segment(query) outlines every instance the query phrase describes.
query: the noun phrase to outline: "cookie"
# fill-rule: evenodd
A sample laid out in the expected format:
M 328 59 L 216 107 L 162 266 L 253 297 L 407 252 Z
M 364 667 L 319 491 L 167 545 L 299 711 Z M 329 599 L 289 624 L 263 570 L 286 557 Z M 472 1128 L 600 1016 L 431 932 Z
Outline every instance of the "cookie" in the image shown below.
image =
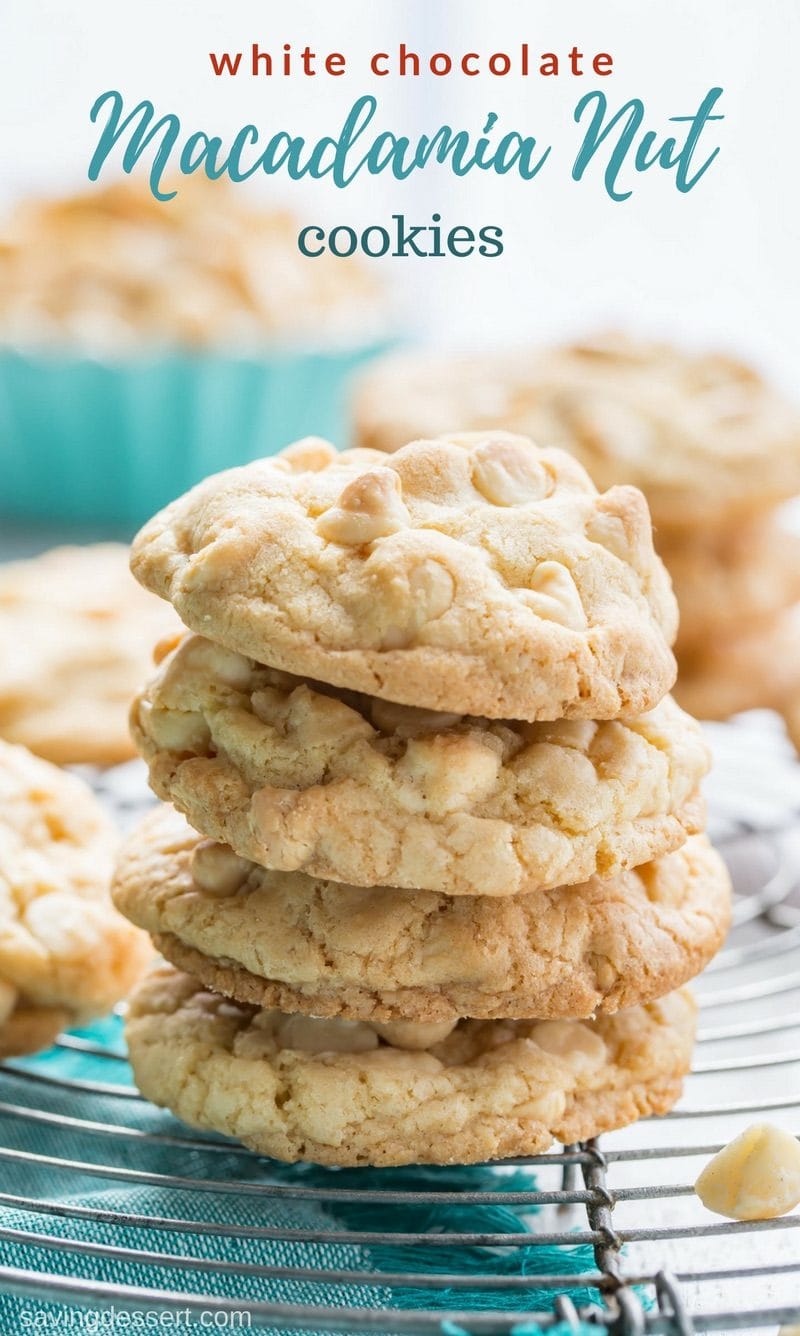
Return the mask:
M 327 443 L 307 439 L 280 455 L 211 477 L 154 517 L 133 542 L 132 569 L 145 586 L 171 601 L 188 627 L 261 663 L 406 704 L 502 719 L 606 718 L 650 708 L 669 690 L 676 672 L 669 646 L 676 631 L 676 609 L 666 573 L 654 552 L 647 504 L 634 488 L 617 488 L 600 496 L 579 464 L 561 452 L 536 448 L 530 441 L 499 433 L 414 442 L 389 459 L 372 451 L 337 452 Z
M 718 634 L 729 635 L 750 624 L 769 619 L 800 600 L 800 535 L 787 531 L 774 517 L 765 520 L 737 524 L 720 530 L 707 528 L 678 535 L 669 531 L 656 537 L 658 549 L 670 573 L 680 612 L 680 625 L 677 643 L 679 655 L 690 654 Z
M 152 643 L 177 629 L 179 621 L 163 603 L 143 592 L 129 574 L 127 548 L 119 543 L 53 549 L 33 559 L 0 564 L 0 737 L 21 745 L 58 764 L 82 763 L 111 764 L 130 758 L 134 753 L 126 722 L 131 698 L 151 670 Z
M 742 628 L 739 633 L 711 638 L 700 653 L 683 656 L 680 679 L 674 692 L 684 708 L 697 717 L 722 720 L 742 711 L 754 708 L 772 708 L 791 716 L 793 703 L 800 697 L 800 603 L 769 621 Z
M 181 174 L 172 185 L 176 195 L 166 204 L 154 198 L 145 180 L 127 177 L 59 198 L 24 198 L 0 225 L 0 338 L 5 346 L 80 350 L 89 355 L 137 354 L 142 348 L 225 349 L 228 357 L 263 349 L 265 340 L 305 340 L 317 348 L 327 340 L 348 338 L 379 324 L 384 300 L 371 268 L 357 260 L 322 253 L 311 265 L 298 248 L 299 221 L 284 209 L 255 207 L 247 193 L 206 176 Z
M 782 703 L 781 711 L 784 717 L 788 734 L 791 741 L 800 755 L 800 684 L 795 694 Z
M 18 1000 L 8 1004 L 5 998 L 12 996 L 13 990 L 7 996 L 4 985 L 0 982 L 0 1015 L 10 1007 L 6 1019 L 0 1022 L 0 1060 L 16 1056 L 23 1056 L 47 1050 L 54 1044 L 60 1033 L 74 1023 L 74 1018 L 68 1010 L 64 1008 L 26 1005 Z
M 132 710 L 132 730 L 158 795 L 178 807 L 196 828 L 261 865 L 367 886 L 386 885 L 472 895 L 509 895 L 610 874 L 674 848 L 703 826 L 704 806 L 697 790 L 711 759 L 699 727 L 667 697 L 648 714 L 615 721 L 502 722 L 420 710 L 317 684 L 258 664 L 199 637 L 187 637 L 168 658 Z
M 757 512 L 800 491 L 800 412 L 750 367 L 724 354 L 698 354 L 666 345 L 611 334 L 565 347 L 455 358 L 408 354 L 384 360 L 366 373 L 354 403 L 359 445 L 393 451 L 409 440 L 459 429 L 490 431 L 500 428 L 530 435 L 541 444 L 570 450 L 581 462 L 601 489 L 623 482 L 639 486 L 647 496 L 656 526 L 706 525 Z
M 139 977 L 153 953 L 146 937 L 115 911 L 108 895 L 116 836 L 90 790 L 83 782 L 16 747 L 0 742 L 0 1055 L 31 1050 L 49 1044 L 61 1028 L 107 1012 Z
M 610 1012 L 661 996 L 696 976 L 720 946 L 728 926 L 730 894 L 726 867 L 704 837 L 693 837 L 678 851 L 616 877 L 497 901 L 487 897 L 451 897 L 429 892 L 358 888 L 293 873 L 269 871 L 240 859 L 229 848 L 203 840 L 171 809 L 163 807 L 150 814 L 126 842 L 118 862 L 112 894 L 119 910 L 153 935 L 162 954 L 213 989 L 246 1003 L 320 1015 L 379 1020 L 444 1021 L 467 1015 L 475 1017 L 585 1017 L 599 1010 Z
M 540 1153 L 556 1139 L 569 1144 L 624 1125 L 650 1113 L 665 1113 L 677 1100 L 690 1064 L 696 1009 L 688 992 L 674 993 L 662 1001 L 591 1021 L 462 1021 L 426 1049 L 411 1047 L 427 1036 L 404 1028 L 380 1030 L 366 1023 L 313 1019 L 243 1006 L 206 991 L 191 977 L 164 966 L 147 978 L 132 998 L 127 1025 L 128 1049 L 138 1087 L 145 1097 L 166 1107 L 191 1126 L 233 1136 L 258 1153 L 291 1162 L 302 1160 L 342 1166 L 468 1163 Z

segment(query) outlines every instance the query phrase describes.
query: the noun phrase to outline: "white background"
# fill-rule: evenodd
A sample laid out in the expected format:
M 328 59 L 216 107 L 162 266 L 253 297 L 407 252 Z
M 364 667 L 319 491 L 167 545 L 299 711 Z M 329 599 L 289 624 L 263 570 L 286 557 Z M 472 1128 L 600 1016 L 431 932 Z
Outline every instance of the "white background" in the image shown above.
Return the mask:
M 437 208 L 448 223 L 499 224 L 505 229 L 506 251 L 501 259 L 375 261 L 382 274 L 392 277 L 417 325 L 436 338 L 458 343 L 538 338 L 610 323 L 676 332 L 697 343 L 715 342 L 750 353 L 792 387 L 798 353 L 798 202 L 794 60 L 800 34 L 798 0 L 535 0 L 294 0 L 280 4 L 266 0 L 146 0 L 127 5 L 100 0 L 4 0 L 4 74 L 0 94 L 3 128 L 3 197 L 82 182 L 95 139 L 88 108 L 100 91 L 117 86 L 132 103 L 149 96 L 160 111 L 177 111 L 185 126 L 231 134 L 246 121 L 316 135 L 336 129 L 357 94 L 378 91 L 383 124 L 410 133 L 448 123 L 476 129 L 487 111 L 498 111 L 503 123 L 553 144 L 552 162 L 530 183 L 476 173 L 458 183 L 446 172 L 426 172 L 412 185 L 364 178 L 342 194 L 326 183 L 287 187 L 303 221 L 384 222 L 396 208 L 424 223 Z M 616 106 L 630 96 L 644 97 L 652 126 L 665 129 L 668 116 L 693 112 L 709 86 L 723 85 L 725 121 L 709 130 L 723 151 L 701 184 L 687 196 L 676 192 L 671 175 L 655 170 L 637 179 L 633 198 L 621 205 L 607 200 L 596 171 L 580 186 L 569 179 L 577 132 L 571 113 L 580 94 L 601 85 Z M 362 75 L 368 52 L 390 48 L 403 38 L 420 50 L 513 50 L 526 39 L 534 51 L 611 51 L 616 61 L 612 78 L 507 79 L 375 80 Z M 252 40 L 275 50 L 285 41 L 346 52 L 351 71 L 342 79 L 216 79 L 210 71 L 209 49 L 246 49 Z M 288 190 L 273 179 L 261 188 Z

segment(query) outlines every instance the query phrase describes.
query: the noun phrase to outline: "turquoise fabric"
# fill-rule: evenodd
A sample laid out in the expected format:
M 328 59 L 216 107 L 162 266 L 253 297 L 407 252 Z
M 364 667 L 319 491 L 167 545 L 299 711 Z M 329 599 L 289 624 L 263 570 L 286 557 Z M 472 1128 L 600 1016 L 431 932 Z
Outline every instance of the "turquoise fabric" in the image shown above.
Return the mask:
M 507 1249 L 346 1245 L 326 1235 L 343 1230 L 407 1232 L 517 1232 L 536 1229 L 535 1215 L 525 1218 L 507 1206 L 456 1204 L 369 1204 L 336 1200 L 330 1189 L 378 1187 L 403 1191 L 531 1190 L 536 1183 L 525 1167 L 501 1172 L 487 1168 L 332 1171 L 313 1166 L 286 1166 L 259 1159 L 218 1138 L 202 1137 L 139 1099 L 64 1088 L 36 1078 L 62 1077 L 132 1089 L 117 1020 L 109 1020 L 80 1033 L 120 1055 L 116 1061 L 60 1049 L 11 1064 L 18 1074 L 0 1073 L 0 1145 L 32 1154 L 130 1170 L 218 1181 L 234 1190 L 214 1193 L 134 1182 L 0 1156 L 0 1266 L 157 1290 L 234 1300 L 387 1310 L 387 1333 L 392 1332 L 389 1309 L 425 1309 L 466 1313 L 490 1309 L 520 1313 L 518 1336 L 527 1336 L 525 1314 L 553 1311 L 555 1293 L 535 1288 L 511 1290 L 392 1288 L 388 1273 L 531 1275 L 544 1272 L 573 1275 L 594 1271 L 591 1248 L 514 1247 Z M 68 1326 L 73 1308 L 47 1301 L 45 1289 L 25 1297 L 14 1296 L 0 1281 L 0 1333 L 30 1330 L 134 1331 L 105 1302 L 82 1311 L 81 1326 Z M 358 1283 L 344 1284 L 248 1272 L 263 1265 L 357 1270 L 365 1275 Z M 276 1228 L 320 1231 L 322 1238 L 310 1242 L 273 1239 L 257 1232 Z M 144 1250 L 161 1255 L 161 1264 L 116 1252 L 98 1256 L 79 1251 L 81 1242 L 139 1254 Z M 8 1105 L 42 1110 L 57 1117 L 53 1123 L 14 1116 Z M 599 1303 L 597 1291 L 576 1287 L 568 1290 L 577 1306 Z M 15 1196 L 51 1204 L 49 1213 L 31 1212 L 9 1199 Z M 253 1182 L 273 1185 L 267 1193 L 246 1194 L 236 1185 Z M 145 1218 L 139 1223 L 116 1224 L 114 1211 Z M 296 1190 L 322 1189 L 316 1200 L 297 1200 Z M 101 1124 L 95 1131 L 70 1124 L 65 1118 Z M 54 1250 L 36 1236 L 48 1235 L 64 1242 Z M 142 1131 L 178 1141 L 143 1141 Z M 113 1135 L 113 1127 L 133 1128 L 133 1135 Z M 162 1227 L 147 1227 L 146 1219 L 157 1217 Z

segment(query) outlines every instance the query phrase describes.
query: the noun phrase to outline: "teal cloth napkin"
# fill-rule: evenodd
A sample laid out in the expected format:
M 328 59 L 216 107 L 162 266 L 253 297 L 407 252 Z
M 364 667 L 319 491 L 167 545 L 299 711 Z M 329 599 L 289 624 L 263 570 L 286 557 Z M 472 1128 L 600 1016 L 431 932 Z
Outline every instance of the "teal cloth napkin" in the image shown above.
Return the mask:
M 233 1301 L 376 1309 L 387 1313 L 387 1333 L 391 1332 L 391 1309 L 442 1311 L 443 1330 L 454 1332 L 444 1313 L 495 1310 L 520 1314 L 519 1336 L 526 1336 L 525 1314 L 553 1312 L 557 1292 L 535 1288 L 498 1289 L 394 1286 L 386 1279 L 392 1272 L 499 1276 L 580 1275 L 595 1270 L 591 1248 L 539 1247 L 488 1248 L 345 1244 L 337 1237 L 343 1230 L 415 1233 L 536 1231 L 535 1217 L 501 1204 L 345 1202 L 332 1195 L 331 1188 L 453 1192 L 531 1190 L 536 1186 L 533 1172 L 525 1167 L 500 1171 L 482 1165 L 463 1168 L 336 1171 L 308 1165 L 286 1166 L 253 1156 L 228 1142 L 189 1131 L 170 1116 L 138 1099 L 66 1087 L 37 1077 L 101 1083 L 132 1090 L 118 1021 L 111 1019 L 78 1033 L 120 1056 L 114 1059 L 61 1049 L 11 1064 L 17 1074 L 0 1072 L 0 1146 L 31 1154 L 29 1161 L 0 1156 L 0 1267 L 196 1296 Z M 11 1294 L 0 1279 L 0 1332 L 165 1330 L 157 1326 L 135 1326 L 107 1300 L 79 1309 L 49 1300 L 46 1285 L 23 1297 Z M 261 1183 L 263 1192 L 215 1191 L 123 1179 L 125 1170 L 235 1185 Z M 359 1279 L 348 1283 L 247 1270 L 266 1266 L 358 1271 Z M 39 1163 L 36 1156 L 115 1167 L 123 1177 L 93 1176 L 86 1170 Z M 247 1235 L 247 1230 L 313 1230 L 320 1236 L 311 1241 Z M 600 1303 L 597 1290 L 574 1286 L 565 1291 L 579 1308 Z M 9 1106 L 45 1111 L 54 1121 L 18 1116 Z M 319 1189 L 312 1200 L 297 1199 L 296 1189 Z M 40 1211 L 25 1209 L 14 1197 L 39 1202 Z M 132 1134 L 115 1134 L 114 1128 L 132 1128 Z M 304 1329 L 287 1321 L 286 1331 Z

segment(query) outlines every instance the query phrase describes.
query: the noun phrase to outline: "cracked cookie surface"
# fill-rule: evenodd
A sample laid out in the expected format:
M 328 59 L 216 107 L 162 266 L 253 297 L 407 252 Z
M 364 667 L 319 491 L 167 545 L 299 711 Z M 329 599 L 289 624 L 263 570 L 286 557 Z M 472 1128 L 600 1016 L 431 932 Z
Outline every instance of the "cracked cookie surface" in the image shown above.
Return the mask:
M 609 875 L 674 848 L 703 826 L 704 806 L 697 789 L 710 761 L 700 727 L 667 697 L 647 714 L 615 721 L 504 722 L 420 710 L 324 686 L 258 664 L 199 637 L 188 637 L 168 656 L 131 711 L 133 733 L 158 795 L 174 804 L 196 828 L 265 867 L 294 870 L 364 886 L 387 885 L 471 895 L 509 895 Z
M 130 576 L 127 547 L 118 543 L 56 548 L 34 558 L 0 565 L 0 641 L 4 648 L 0 664 L 0 737 L 21 745 L 58 764 L 114 764 L 135 755 L 126 723 L 130 700 L 152 669 L 151 652 L 154 641 L 175 631 L 179 621 L 164 604 L 144 593 Z
M 172 603 L 188 627 L 262 663 L 403 703 L 501 719 L 610 718 L 651 708 L 673 684 L 676 607 L 665 570 L 654 552 L 648 507 L 637 489 L 624 486 L 599 495 L 581 466 L 567 455 L 500 432 L 414 442 L 392 456 L 361 450 L 338 453 L 325 442 L 305 440 L 277 456 L 209 478 L 149 521 L 133 543 L 132 568 L 140 582 Z
M 152 812 L 128 839 L 119 859 L 112 893 L 119 910 L 153 935 L 163 955 L 215 990 L 247 1003 L 315 1014 L 378 1020 L 442 1021 L 466 1015 L 484 1018 L 535 1015 L 541 1017 L 589 1016 L 597 1010 L 612 1012 L 662 995 L 696 975 L 719 947 L 729 924 L 729 878 L 721 860 L 704 837 L 692 837 L 681 850 L 614 878 L 496 901 L 486 897 L 458 897 L 383 888 L 367 889 L 263 869 L 236 856 L 230 849 L 202 839 L 170 808 Z
M 116 912 L 108 895 L 116 836 L 90 790 L 79 778 L 65 773 L 20 748 L 0 742 L 0 1056 L 46 1046 L 62 1026 L 106 1013 L 139 977 L 153 953 L 145 936 Z
M 382 361 L 365 373 L 355 401 L 358 444 L 390 451 L 415 438 L 460 429 L 507 430 L 531 435 L 543 445 L 559 447 L 574 453 L 602 489 L 623 481 L 640 487 L 647 496 L 656 526 L 702 525 L 763 510 L 800 491 L 800 411 L 750 367 L 724 354 L 698 354 L 662 344 L 611 334 L 566 346 L 520 353 L 458 357 L 400 354 Z
M 132 998 L 127 1025 L 128 1046 L 137 1084 L 145 1097 L 170 1109 L 191 1126 L 233 1136 L 257 1152 L 286 1161 L 306 1160 L 329 1165 L 394 1165 L 420 1163 L 469 1163 L 545 1151 L 554 1139 L 571 1143 L 668 1109 L 677 1101 L 691 1058 L 696 1009 L 688 991 L 674 993 L 659 1002 L 593 1021 L 461 1021 L 446 1037 L 422 1051 L 394 1046 L 365 1024 L 298 1018 L 238 1005 L 206 991 L 192 977 L 163 966 L 146 979 Z

